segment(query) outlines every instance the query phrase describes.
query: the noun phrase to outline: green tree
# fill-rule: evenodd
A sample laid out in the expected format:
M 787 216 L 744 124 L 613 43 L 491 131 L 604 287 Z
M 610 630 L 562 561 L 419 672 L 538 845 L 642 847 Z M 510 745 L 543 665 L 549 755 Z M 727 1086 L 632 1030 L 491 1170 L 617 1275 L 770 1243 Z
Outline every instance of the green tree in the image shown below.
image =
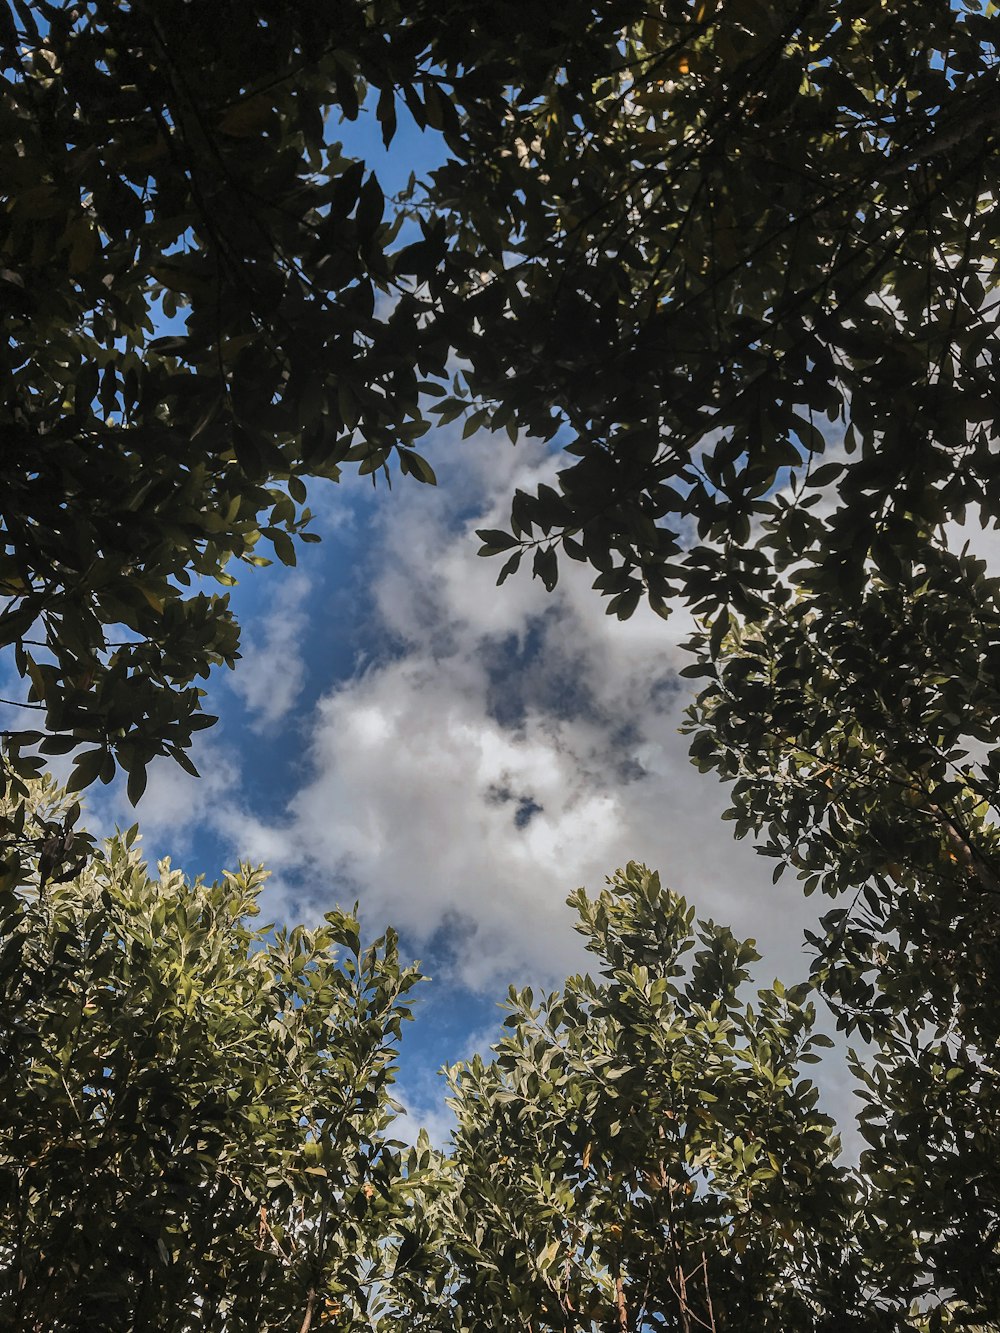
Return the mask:
M 480 421 L 559 438 L 570 456 L 554 484 L 514 496 L 509 530 L 483 532 L 485 554 L 508 554 L 504 575 L 528 552 L 547 586 L 556 581 L 559 553 L 591 564 L 611 614 L 629 616 L 643 595 L 663 612 L 677 593 L 707 607 L 759 608 L 783 559 L 813 544 L 828 585 L 857 587 L 868 555 L 890 566 L 910 557 L 932 525 L 976 502 L 996 511 L 997 459 L 991 445 L 992 366 L 996 359 L 997 136 L 1000 122 L 995 6 L 975 0 L 919 0 L 901 7 L 870 0 L 679 0 L 617 5 L 617 30 L 601 43 L 581 25 L 575 37 L 557 17 L 561 55 L 548 80 L 516 83 L 502 120 L 464 120 L 462 140 L 434 179 L 433 203 L 451 211 L 453 275 L 471 274 L 465 296 L 477 319 L 458 348 L 468 364 L 458 391 Z M 834 515 L 821 522 L 798 504 L 772 551 L 751 541 L 754 518 L 789 472 L 840 482 Z M 822 454 L 842 441 L 850 457 L 816 468 Z
M 710 922 L 694 927 L 694 909 L 661 887 L 656 875 L 632 863 L 593 901 L 581 891 L 572 898 L 588 948 L 600 958 L 601 977 L 572 976 L 561 991 L 536 1000 L 530 991 L 510 994 L 507 1035 L 488 1064 L 479 1057 L 450 1071 L 457 1119 L 453 1157 L 456 1180 L 450 1232 L 456 1326 L 470 1330 L 644 1330 L 878 1329 L 895 1326 L 869 1294 L 854 1228 L 862 1191 L 837 1164 L 832 1122 L 816 1109 L 817 1091 L 799 1070 L 830 1039 L 813 1034 L 807 988 L 761 990 L 752 1006 L 743 994 L 755 948 Z
M 997 823 L 1000 585 L 980 559 L 929 542 L 922 555 L 891 580 L 872 567 L 864 593 L 848 601 L 811 588 L 807 569 L 762 620 L 736 624 L 711 647 L 704 636 L 697 645 L 706 660 L 693 670 L 708 678 L 693 711 L 693 754 L 700 765 L 733 782 L 731 811 L 738 836 L 755 835 L 760 852 L 776 859 L 775 878 L 791 867 L 809 894 L 819 889 L 835 901 L 814 936 L 814 978 L 844 1029 L 875 1043 L 875 1059 L 855 1063 L 866 1097 L 861 1130 L 871 1146 L 862 1163 L 878 1183 L 884 1227 L 914 1236 L 911 1258 L 895 1274 L 905 1286 L 919 1270 L 931 1293 L 951 1290 L 971 1319 L 993 1319 L 1000 1304 L 1000 1178 L 996 1152 L 1000 1096 L 1000 929 L 1000 828 Z
M 0 639 L 26 689 L 18 722 L 3 738 L 9 770 L 26 778 L 40 772 L 45 754 L 77 752 L 73 786 L 111 780 L 120 764 L 137 799 L 151 757 L 168 753 L 188 769 L 191 734 L 213 720 L 201 711 L 204 678 L 238 656 L 238 631 L 225 592 L 241 563 L 295 562 L 296 539 L 310 540 L 307 481 L 338 478 L 344 465 L 374 477 L 394 470 L 433 483 L 433 470 L 413 447 L 428 428 L 427 402 L 443 394 L 450 354 L 477 316 L 463 305 L 464 282 L 437 209 L 386 198 L 375 174 L 351 147 L 350 123 L 364 113 L 391 143 L 398 110 L 457 146 L 469 126 L 502 121 L 511 84 L 546 82 L 561 65 L 560 41 L 575 28 L 601 50 L 614 41 L 618 13 L 597 14 L 577 1 L 553 29 L 537 6 L 388 0 L 243 0 L 193 7 L 184 0 L 5 0 L 0 5 L 0 323 L 0 426 L 6 443 L 0 513 Z
M 677 591 L 707 606 L 757 604 L 784 552 L 816 544 L 827 581 L 853 586 L 868 552 L 889 565 L 908 556 L 939 517 L 996 494 L 986 418 L 996 337 L 992 310 L 997 79 L 992 20 L 975 1 L 927 0 L 899 8 L 824 0 L 565 3 L 555 14 L 524 4 L 281 3 L 211 5 L 9 0 L 0 7 L 0 168 L 8 197 L 0 221 L 0 424 L 9 443 L 0 524 L 0 632 L 44 727 L 43 753 L 84 747 L 74 781 L 81 785 L 126 767 L 136 796 L 153 754 L 184 758 L 193 728 L 205 724 L 198 681 L 239 652 L 227 598 L 199 584 L 232 580 L 232 561 L 293 560 L 310 477 L 335 477 L 344 464 L 434 476 L 414 449 L 453 352 L 467 361 L 466 384 L 436 407 L 442 421 L 474 402 L 473 421 L 549 435 L 564 427 L 574 462 L 536 496 L 515 496 L 512 533 L 488 533 L 486 551 L 535 547 L 535 572 L 554 583 L 558 548 L 594 564 L 611 611 L 627 616 L 645 592 L 661 611 Z M 387 202 L 373 172 L 335 141 L 335 122 L 370 112 L 391 142 L 398 106 L 445 137 L 451 155 L 429 192 Z M 796 505 L 775 555 L 747 543 L 752 520 L 775 481 L 824 452 L 831 431 L 855 450 L 830 523 Z M 10 761 L 29 775 L 36 736 L 24 725 L 7 738 Z
M 121 764 L 136 799 L 150 758 L 167 752 L 185 766 L 192 731 L 207 724 L 199 681 L 238 656 L 238 632 L 225 595 L 234 563 L 295 562 L 295 537 L 307 539 L 306 479 L 337 478 L 343 464 L 373 475 L 391 465 L 428 483 L 434 474 L 412 446 L 428 426 L 420 402 L 426 376 L 441 376 L 449 348 L 417 288 L 444 250 L 433 223 L 396 242 L 401 217 L 385 199 L 375 174 L 336 141 L 337 125 L 370 111 L 390 142 L 399 99 L 421 126 L 455 120 L 452 99 L 475 105 L 500 88 L 485 59 L 470 77 L 453 20 L 436 6 L 377 2 L 221 4 L 13 1 L 0 4 L 0 172 L 6 199 L 0 215 L 0 425 L 5 443 L 0 520 L 0 647 L 9 647 L 40 729 L 20 725 L 5 737 L 9 763 L 24 776 L 39 771 L 41 755 L 79 750 L 73 785 L 110 780 Z
M 128 1330 L 379 1328 L 380 1291 L 398 1263 L 401 1238 L 423 1175 L 416 1153 L 406 1162 L 386 1133 L 396 1111 L 391 1096 L 396 1048 L 417 969 L 400 965 L 393 933 L 363 948 L 352 916 L 332 911 L 319 928 L 276 932 L 251 924 L 263 875 L 245 868 L 213 885 L 189 882 L 165 862 L 152 880 L 139 857 L 133 831 L 100 847 L 72 881 L 3 890 L 0 905 L 0 1325 L 25 1330 Z M 30 818 L 51 818 L 66 803 L 50 786 L 32 786 Z
M 145 1216 L 129 1183 L 154 1177 L 143 1150 L 112 1143 L 107 1172 L 82 1156 L 121 1127 L 101 1091 L 136 1050 L 144 1072 L 171 1059 L 135 1046 L 128 1010 L 86 1015 L 73 979 L 95 949 L 115 981 L 167 1043 L 204 1039 L 183 1079 L 222 1079 L 208 1013 L 141 971 L 162 940 L 171 979 L 196 957 L 156 904 L 213 935 L 237 889 L 151 883 L 124 850 L 95 852 L 67 803 L 37 807 L 30 780 L 48 754 L 79 749 L 74 787 L 127 770 L 135 799 L 151 756 L 183 754 L 202 715 L 200 678 L 238 654 L 237 630 L 223 593 L 233 561 L 290 560 L 307 523 L 306 482 L 348 466 L 434 477 L 414 449 L 455 352 L 467 365 L 435 415 L 566 439 L 571 459 L 553 486 L 514 496 L 511 531 L 482 534 L 509 574 L 526 548 L 551 588 L 562 551 L 593 566 L 611 612 L 627 617 L 645 594 L 660 612 L 680 594 L 711 620 L 696 646 L 710 679 L 696 710 L 695 758 L 734 781 L 735 826 L 838 902 L 815 937 L 817 982 L 845 1026 L 878 1044 L 863 1123 L 872 1148 L 856 1187 L 876 1225 L 831 1206 L 829 1225 L 792 1217 L 788 1252 L 727 1250 L 740 1195 L 762 1163 L 727 1164 L 691 1196 L 684 1244 L 705 1244 L 708 1290 L 757 1301 L 766 1269 L 792 1320 L 819 1310 L 852 1316 L 855 1292 L 888 1317 L 917 1297 L 941 1319 L 995 1320 L 1000 1188 L 997 1171 L 998 1047 L 997 586 L 973 559 L 948 553 L 939 528 L 971 507 L 997 521 L 994 425 L 997 70 L 994 6 L 923 0 L 901 7 L 856 0 L 688 0 L 587 5 L 336 3 L 10 3 L 0 5 L 0 321 L 0 426 L 4 434 L 0 633 L 42 726 L 4 735 L 5 1037 L 31 1057 L 14 1068 L 7 1126 L 47 1126 L 29 1173 L 13 1214 L 41 1228 L 17 1262 L 52 1266 L 52 1239 L 93 1196 L 113 1219 Z M 165 1277 L 145 1252 L 127 1269 L 113 1239 L 79 1271 L 109 1274 L 107 1292 L 61 1272 L 58 1290 L 132 1311 L 187 1261 L 230 1273 L 201 1204 L 213 1199 L 249 1277 L 239 1292 L 263 1303 L 263 1264 L 304 1321 L 320 1292 L 269 1222 L 295 1234 L 292 1185 L 266 1202 L 272 1148 L 251 1161 L 247 1203 L 270 1210 L 255 1234 L 206 1163 L 175 1212 L 164 1202 Z M 471 1199 L 498 1178 L 489 1135 L 513 1093 L 526 1109 L 511 1135 L 542 1123 L 565 1155 L 545 1158 L 553 1195 L 570 1162 L 555 1095 L 515 1084 L 533 1057 L 514 1042 L 458 1085 Z M 308 980 L 349 925 L 273 944 L 235 924 L 232 986 L 256 1020 L 240 1031 L 247 1060 L 272 1068 L 278 1030 L 313 1015 L 301 989 L 275 1011 L 254 965 Z M 373 173 L 335 142 L 330 121 L 370 108 L 390 141 L 398 100 L 446 138 L 451 156 L 427 194 L 387 202 Z M 394 1320 L 417 1317 L 397 1293 L 426 1266 L 441 1293 L 450 1279 L 433 1257 L 442 1200 L 412 1218 L 401 1240 L 361 1228 L 342 1253 L 365 1255 Z M 752 1023 L 806 1030 L 777 997 L 744 1021 L 727 1007 L 706 1054 L 752 1095 Z M 678 1030 L 678 1052 L 705 1040 L 685 1010 L 701 981 L 663 992 L 646 1033 L 592 1011 L 578 1040 L 636 1040 Z M 620 1319 L 611 1247 L 577 1256 L 566 1221 L 559 1241 L 600 1296 L 599 1321 Z M 463 1301 L 486 1323 L 524 1297 L 508 1287 L 500 1305 L 456 1250 Z M 516 1268 L 555 1320 L 550 1268 L 524 1236 Z M 520 999 L 520 1024 L 555 1049 L 566 1027 Z M 545 1219 L 522 1180 L 496 1203 L 503 1217 Z M 162 1098 L 129 1073 L 114 1102 L 155 1114 Z M 859 1232 L 841 1286 L 825 1297 L 843 1226 Z M 298 1196 L 301 1255 L 326 1235 Z M 72 1080 L 61 1055 L 92 1028 L 95 1043 Z M 189 1212 L 206 1245 L 175 1257 Z M 230 1105 L 225 1122 L 242 1144 L 258 1133 Z M 358 1302 L 362 1279 L 347 1260 L 329 1258 Z M 654 1219 L 665 1197 L 613 1199 Z M 779 1098 L 779 1129 L 799 1106 L 796 1084 Z M 631 982 L 610 978 L 603 991 L 628 1009 Z M 718 1110 L 693 1135 L 730 1133 Z M 68 1130 L 78 1107 L 89 1109 L 79 1141 Z M 818 1176 L 837 1178 L 817 1139 Z M 627 1318 L 640 1307 L 621 1272 Z M 413 1170 L 443 1170 L 425 1149 Z M 696 1208 L 719 1204 L 714 1232 Z M 639 1247 L 631 1263 L 667 1262 Z
M 510 992 L 507 1034 L 492 1053 L 449 1070 L 457 1126 L 446 1152 L 393 1141 L 395 1055 L 417 969 L 400 966 L 393 932 L 363 948 L 354 918 L 332 911 L 315 931 L 252 926 L 263 872 L 243 869 L 215 884 L 191 883 L 165 862 L 153 881 L 140 860 L 133 830 L 95 849 L 73 877 L 5 887 L 0 901 L 0 1323 L 31 1330 L 313 1330 L 603 1330 L 912 1330 L 998 1326 L 984 1296 L 986 1231 L 975 1256 L 947 1189 L 978 1153 L 985 1182 L 990 1138 L 980 1127 L 982 1075 L 963 1057 L 947 1065 L 943 1043 L 912 1053 L 885 1041 L 879 1066 L 857 1069 L 871 1093 L 865 1128 L 874 1147 L 856 1172 L 839 1165 L 835 1131 L 803 1069 L 830 1040 L 814 1033 L 809 987 L 774 984 L 747 1003 L 753 944 L 708 921 L 632 863 L 596 898 L 573 894 L 580 929 L 600 963 L 600 977 L 575 976 L 551 996 Z M 30 785 L 25 824 L 58 825 L 68 800 L 47 781 Z M 991 1203 L 966 1189 L 959 1201 L 981 1222 Z
M 468 126 L 465 144 L 435 177 L 434 202 L 450 209 L 454 254 L 478 274 L 467 293 L 491 339 L 482 353 L 469 342 L 459 391 L 483 421 L 560 438 L 571 456 L 553 484 L 513 498 L 510 529 L 483 531 L 483 554 L 506 556 L 501 581 L 532 551 L 534 573 L 554 586 L 560 552 L 592 565 L 609 612 L 628 617 L 644 595 L 663 614 L 679 594 L 707 619 L 692 672 L 710 677 L 696 716 L 695 759 L 734 780 L 735 828 L 839 901 L 816 935 L 816 978 L 845 1028 L 877 1042 L 864 1121 L 885 1230 L 910 1235 L 912 1269 L 899 1260 L 898 1288 L 931 1301 L 950 1290 L 969 1319 L 994 1317 L 1000 1206 L 996 1161 L 998 936 L 997 586 L 975 560 L 948 552 L 942 525 L 974 516 L 995 527 L 998 513 L 995 418 L 998 75 L 995 6 L 942 0 L 906 5 L 695 0 L 690 4 L 635 6 L 606 51 L 567 42 L 561 71 L 546 84 L 519 87 L 503 122 Z

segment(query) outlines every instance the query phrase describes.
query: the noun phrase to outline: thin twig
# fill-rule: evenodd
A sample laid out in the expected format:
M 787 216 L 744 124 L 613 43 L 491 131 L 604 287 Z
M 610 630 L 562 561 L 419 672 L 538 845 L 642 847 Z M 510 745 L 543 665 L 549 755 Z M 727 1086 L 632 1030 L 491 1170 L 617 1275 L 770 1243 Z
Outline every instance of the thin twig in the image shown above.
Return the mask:
M 707 1260 L 704 1249 L 702 1251 L 702 1269 L 706 1300 L 706 1304 L 709 1321 L 709 1326 L 712 1333 L 716 1333 L 716 1326 L 714 1318 L 714 1312 L 709 1283 L 707 1265 Z
M 308 1333 L 311 1328 L 316 1306 L 318 1295 L 317 1289 L 314 1286 L 309 1289 L 305 1314 L 298 1333 Z
M 628 1325 L 627 1307 L 622 1278 L 619 1270 L 615 1277 L 615 1301 L 617 1316 L 617 1322 L 620 1333 L 627 1333 Z

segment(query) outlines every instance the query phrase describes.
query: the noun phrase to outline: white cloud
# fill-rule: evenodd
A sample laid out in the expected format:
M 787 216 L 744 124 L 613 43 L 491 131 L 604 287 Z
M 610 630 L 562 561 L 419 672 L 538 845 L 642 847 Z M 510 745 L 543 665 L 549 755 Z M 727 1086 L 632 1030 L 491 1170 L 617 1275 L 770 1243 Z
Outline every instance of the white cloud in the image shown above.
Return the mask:
M 147 770 L 147 786 L 135 808 L 127 800 L 125 777 L 121 773 L 110 787 L 92 786 L 83 793 L 86 826 L 92 833 L 105 836 L 138 822 L 142 836 L 144 857 L 152 867 L 167 854 L 182 869 L 199 831 L 218 819 L 240 787 L 239 758 L 216 732 L 196 732 L 189 754 L 200 775 L 196 778 L 184 771 L 172 758 L 162 757 L 153 760 Z
M 276 579 L 255 622 L 252 633 L 243 633 L 242 658 L 230 680 L 230 688 L 242 698 L 253 719 L 254 729 L 268 733 L 287 717 L 297 701 L 305 679 L 305 669 L 302 654 L 303 641 L 308 629 L 306 604 L 312 588 L 309 579 L 299 571 Z
M 376 926 L 389 919 L 420 945 L 444 928 L 458 931 L 455 976 L 467 985 L 492 989 L 520 979 L 554 983 L 584 960 L 564 899 L 580 883 L 599 890 L 607 874 L 629 858 L 644 859 L 707 914 L 753 934 L 763 917 L 772 931 L 774 969 L 795 980 L 807 970 L 800 950 L 801 922 L 812 917 L 793 890 L 771 889 L 768 867 L 719 822 L 724 793 L 690 766 L 678 727 L 686 698 L 675 675 L 688 626 L 681 615 L 667 623 L 643 610 L 625 625 L 606 616 L 586 570 L 567 561 L 559 588 L 551 596 L 527 576 L 494 588 L 498 562 L 476 559 L 473 528 L 502 524 L 504 502 L 516 486 L 532 486 L 556 465 L 539 446 L 509 450 L 489 438 L 451 448 L 438 467 L 442 487 L 398 486 L 374 514 L 371 547 L 372 639 L 384 645 L 360 675 L 332 686 L 312 717 L 308 775 L 281 817 L 230 806 L 224 817 L 226 831 L 244 855 L 268 860 L 282 877 L 269 911 L 320 912 L 339 900 L 361 899 L 364 919 Z

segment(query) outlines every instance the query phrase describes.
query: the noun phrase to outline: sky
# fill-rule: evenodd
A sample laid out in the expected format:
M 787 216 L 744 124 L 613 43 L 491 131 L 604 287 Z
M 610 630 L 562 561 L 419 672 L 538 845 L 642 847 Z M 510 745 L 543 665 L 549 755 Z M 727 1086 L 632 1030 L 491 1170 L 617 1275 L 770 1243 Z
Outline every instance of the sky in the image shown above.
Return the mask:
M 525 572 L 495 587 L 500 561 L 479 559 L 475 528 L 504 526 L 514 488 L 532 489 L 557 469 L 551 446 L 482 433 L 462 441 L 461 424 L 439 429 L 420 444 L 440 478 L 436 488 L 398 477 L 392 488 L 347 474 L 341 484 L 315 483 L 308 495 L 322 543 L 298 546 L 298 566 L 241 571 L 232 599 L 242 626 L 243 655 L 235 670 L 214 673 L 206 703 L 219 725 L 197 736 L 192 756 L 202 775 L 194 780 L 168 759 L 153 762 L 145 795 L 133 811 L 119 782 L 87 792 L 88 824 L 95 833 L 139 823 L 150 864 L 167 855 L 188 873 L 213 879 L 242 860 L 265 863 L 272 873 L 261 904 L 267 921 L 315 924 L 333 907 L 357 904 L 369 940 L 390 924 L 400 932 L 403 959 L 419 958 L 428 976 L 403 1042 L 399 1089 L 409 1114 L 404 1133 L 424 1123 L 440 1143 L 448 1131 L 440 1066 L 485 1050 L 498 1034 L 509 984 L 549 990 L 589 963 L 564 900 L 580 884 L 597 893 L 610 873 L 632 858 L 647 863 L 707 917 L 759 942 L 758 983 L 802 981 L 809 970 L 801 933 L 828 905 L 802 899 L 792 878 L 771 886 L 773 864 L 732 839 L 721 784 L 691 766 L 679 725 L 692 695 L 677 671 L 688 662 L 680 647 L 692 627 L 682 610 L 666 623 L 643 607 L 625 624 L 607 616 L 588 569 L 567 561 L 552 595 Z M 374 158 L 387 193 L 433 164 L 441 145 L 400 116 L 400 136 L 387 156 L 370 121 L 331 134 Z M 828 1109 L 848 1130 L 853 1103 L 840 1049 L 814 1071 Z

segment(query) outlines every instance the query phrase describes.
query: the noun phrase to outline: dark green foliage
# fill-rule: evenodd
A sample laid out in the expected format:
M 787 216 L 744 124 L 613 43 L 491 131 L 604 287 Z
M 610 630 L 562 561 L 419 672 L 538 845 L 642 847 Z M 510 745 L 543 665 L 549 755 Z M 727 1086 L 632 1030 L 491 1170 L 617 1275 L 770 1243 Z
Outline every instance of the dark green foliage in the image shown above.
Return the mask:
M 449 163 L 435 174 L 432 201 L 451 210 L 454 271 L 475 273 L 466 296 L 478 322 L 458 346 L 468 361 L 465 395 L 481 420 L 564 440 L 569 457 L 556 485 L 513 497 L 510 536 L 590 563 L 611 613 L 627 617 L 643 595 L 662 612 L 677 592 L 705 608 L 758 608 L 783 560 L 815 542 L 828 585 L 857 587 L 868 554 L 889 567 L 911 559 L 928 527 L 984 498 L 995 507 L 998 472 L 991 431 L 996 331 L 997 155 L 1000 99 L 993 6 L 930 0 L 904 6 L 844 0 L 678 0 L 677 4 L 617 4 L 614 38 L 568 13 L 558 62 L 544 81 L 518 80 L 503 121 L 469 121 Z M 840 481 L 835 514 L 821 526 L 800 509 L 772 553 L 751 542 L 753 522 L 774 485 L 812 468 L 815 480 Z M 819 467 L 822 454 L 846 437 L 849 460 Z
M 993 4 L 679 0 L 675 3 L 458 3 L 0 2 L 0 434 L 0 637 L 24 686 L 24 724 L 4 734 L 0 880 L 1 1319 L 13 1327 L 561 1329 L 997 1329 L 1000 1229 L 998 1001 L 1000 586 L 975 559 L 947 551 L 942 526 L 974 509 L 995 526 L 1000 495 L 995 426 L 998 76 Z M 848 1177 L 797 1063 L 809 1059 L 811 1012 L 802 988 L 736 1001 L 751 949 L 709 924 L 687 972 L 691 914 L 634 865 L 596 902 L 574 900 L 605 972 L 545 999 L 512 994 L 510 1038 L 453 1075 L 459 1127 L 450 1162 L 422 1146 L 403 1161 L 387 1140 L 391 1054 L 414 971 L 399 968 L 392 937 L 362 953 L 351 917 L 269 941 L 247 925 L 256 879 L 192 886 L 170 871 L 150 882 L 125 838 L 96 851 L 68 802 L 31 781 L 48 755 L 75 752 L 74 789 L 126 770 L 135 801 L 154 755 L 187 759 L 209 671 L 238 657 L 238 632 L 224 593 L 240 563 L 292 562 L 308 527 L 307 482 L 356 468 L 435 481 L 415 446 L 429 426 L 467 414 L 466 426 L 562 437 L 570 458 L 554 484 L 513 496 L 510 531 L 484 530 L 482 551 L 556 586 L 560 552 L 590 565 L 614 615 L 684 596 L 706 619 L 693 672 L 708 679 L 693 716 L 695 760 L 732 781 L 735 830 L 835 900 L 814 937 L 814 981 L 845 1029 L 875 1043 L 874 1061 L 856 1060 L 868 1152 Z M 388 200 L 373 172 L 335 141 L 339 123 L 372 112 L 388 144 L 400 104 L 451 153 L 429 188 Z
M 867 1092 L 861 1130 L 872 1148 L 862 1161 L 880 1191 L 879 1213 L 888 1232 L 923 1231 L 911 1263 L 933 1289 L 957 1292 L 973 1316 L 987 1318 L 999 1308 L 1000 1179 L 995 1148 L 1000 1097 L 998 980 L 1000 976 L 1000 830 L 997 825 L 1000 581 L 987 575 L 983 561 L 930 544 L 892 583 L 873 567 L 863 593 L 847 601 L 816 587 L 808 565 L 765 618 L 699 637 L 699 674 L 708 677 L 692 715 L 696 762 L 734 781 L 732 810 L 737 836 L 756 835 L 760 852 L 795 870 L 807 894 L 819 889 L 836 901 L 814 936 L 814 979 L 833 1007 L 841 1027 L 876 1043 L 875 1065 L 859 1060 L 856 1070 Z M 911 1279 L 905 1264 L 897 1276 L 904 1287 Z
M 929 526 L 997 493 L 990 418 L 997 80 L 991 22 L 974 3 L 854 4 L 689 0 L 668 6 L 566 4 L 551 14 L 529 5 L 280 4 L 37 4 L 1 8 L 0 171 L 10 198 L 0 222 L 4 474 L 1 630 L 44 726 L 43 752 L 82 747 L 79 786 L 127 768 L 136 797 L 153 754 L 183 755 L 199 718 L 201 678 L 239 652 L 227 600 L 192 581 L 230 582 L 232 561 L 294 560 L 309 477 L 336 477 L 344 464 L 434 478 L 413 445 L 427 428 L 427 401 L 442 422 L 472 407 L 468 425 L 567 434 L 571 461 L 554 486 L 514 497 L 511 533 L 485 538 L 490 554 L 534 546 L 533 573 L 554 587 L 558 548 L 593 565 L 610 611 L 626 618 L 644 595 L 661 611 L 677 591 L 703 607 L 757 608 L 783 562 L 809 545 L 823 553 L 817 577 L 833 588 L 857 588 L 868 553 L 889 571 L 911 560 Z M 427 192 L 388 201 L 371 170 L 336 144 L 336 125 L 367 108 L 391 141 L 399 105 L 445 138 L 451 155 Z M 847 436 L 836 514 L 821 524 L 802 499 L 767 550 L 750 544 L 751 524 L 773 484 Z M 468 366 L 448 397 L 442 379 L 456 351 Z M 24 775 L 33 771 L 25 739 L 10 756 Z M 421 227 L 395 241 L 405 210 Z
M 18 731 L 7 737 L 9 762 L 24 777 L 40 769 L 30 750 L 40 740 L 42 754 L 80 751 L 73 783 L 80 788 L 125 767 L 136 800 L 150 758 L 168 752 L 185 766 L 192 732 L 213 720 L 201 713 L 202 679 L 238 656 L 238 631 L 222 587 L 233 584 L 233 563 L 295 562 L 295 537 L 307 539 L 306 479 L 336 478 L 344 464 L 387 476 L 394 455 L 402 472 L 433 483 L 433 472 L 413 447 L 427 427 L 420 401 L 425 376 L 442 376 L 450 343 L 436 329 L 419 284 L 443 257 L 443 233 L 427 223 L 423 238 L 404 248 L 394 244 L 401 218 L 366 165 L 342 151 L 336 128 L 367 104 L 391 140 L 400 98 L 420 123 L 455 122 L 452 100 L 473 102 L 500 88 L 484 69 L 467 79 L 452 23 L 435 9 L 386 3 L 146 3 L 22 4 L 0 5 L 0 176 L 7 199 L 0 216 L 0 428 L 4 443 L 0 530 L 0 635 L 28 689 Z M 27 731 L 34 710 L 42 735 Z

